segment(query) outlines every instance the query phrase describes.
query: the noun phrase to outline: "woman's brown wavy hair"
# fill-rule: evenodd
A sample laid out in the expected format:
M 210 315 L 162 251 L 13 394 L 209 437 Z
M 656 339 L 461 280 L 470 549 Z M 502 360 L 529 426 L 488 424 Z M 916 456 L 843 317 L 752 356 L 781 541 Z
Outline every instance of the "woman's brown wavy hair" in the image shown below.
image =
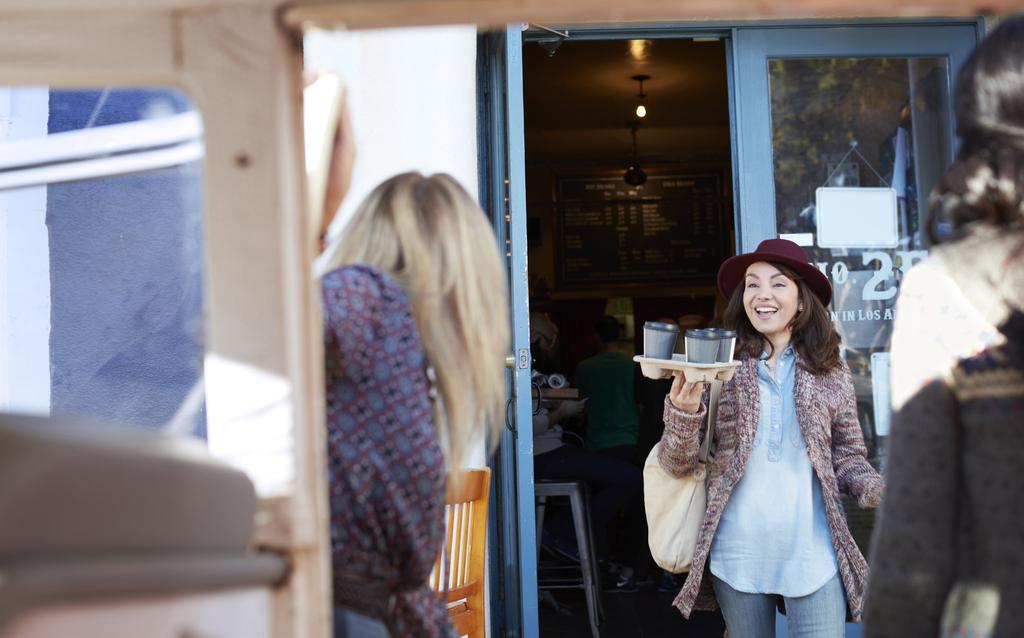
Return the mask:
M 794 270 L 780 263 L 768 262 L 798 286 L 799 300 L 804 309 L 796 314 L 790 324 L 792 331 L 791 343 L 800 356 L 802 367 L 815 376 L 821 376 L 840 366 L 839 347 L 842 339 L 832 324 L 828 310 Z M 772 344 L 753 327 L 746 313 L 743 302 L 744 285 L 741 281 L 732 294 L 725 309 L 724 322 L 726 328 L 737 331 L 736 352 L 754 358 L 759 357 L 766 348 L 772 354 Z

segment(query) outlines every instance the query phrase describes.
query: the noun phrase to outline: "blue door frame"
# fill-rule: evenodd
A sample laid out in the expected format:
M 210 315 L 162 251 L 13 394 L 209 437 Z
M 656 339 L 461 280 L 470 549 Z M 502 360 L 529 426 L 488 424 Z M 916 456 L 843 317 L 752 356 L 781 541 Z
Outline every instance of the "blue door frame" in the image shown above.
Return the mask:
M 510 240 L 507 244 L 507 254 L 509 259 L 514 331 L 513 346 L 515 357 L 513 403 L 515 427 L 512 432 L 516 454 L 515 501 L 518 508 L 519 578 L 518 601 L 521 613 L 521 635 L 525 637 L 539 636 L 534 496 L 532 420 L 532 359 L 530 351 L 529 324 L 528 255 L 525 174 L 525 131 L 523 102 L 522 31 L 520 25 L 509 25 L 505 35 L 506 57 L 505 65 L 507 130 L 509 135 L 508 158 L 508 202 Z
M 481 200 L 490 211 L 500 248 L 504 251 L 509 272 L 508 282 L 511 299 L 512 342 L 506 381 L 507 404 L 505 424 L 497 453 L 492 463 L 495 478 L 491 502 L 496 504 L 489 515 L 491 635 L 504 638 L 535 637 L 539 635 L 538 619 L 532 441 L 531 358 L 529 338 L 529 313 L 525 181 L 525 139 L 523 109 L 521 28 L 515 24 L 500 34 L 490 33 L 480 39 L 478 76 L 481 92 L 479 126 Z
M 522 77 L 523 25 L 516 24 L 481 38 L 480 79 L 481 200 L 489 205 L 501 247 L 506 250 L 513 315 L 513 365 L 508 376 L 508 420 L 494 464 L 496 477 L 490 523 L 491 636 L 535 638 L 539 635 L 537 585 L 530 386 L 529 309 L 525 188 L 525 142 Z M 733 189 L 737 251 L 752 250 L 761 239 L 776 236 L 770 126 L 767 104 L 767 57 L 781 57 L 949 55 L 953 73 L 985 30 L 980 19 L 816 21 L 726 22 L 569 27 L 575 40 L 664 39 L 716 36 L 723 39 L 726 47 L 733 168 Z M 973 30 L 974 36 L 966 46 L 947 46 L 943 41 L 962 39 L 963 29 Z

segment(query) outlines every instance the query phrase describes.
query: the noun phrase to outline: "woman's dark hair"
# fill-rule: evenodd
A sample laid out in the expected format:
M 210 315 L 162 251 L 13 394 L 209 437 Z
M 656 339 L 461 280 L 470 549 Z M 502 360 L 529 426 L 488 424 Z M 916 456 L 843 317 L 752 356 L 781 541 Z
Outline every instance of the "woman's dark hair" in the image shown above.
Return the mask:
M 962 142 L 956 159 L 936 185 L 928 205 L 929 218 L 925 228 L 932 244 L 959 238 L 972 223 L 980 222 L 998 226 L 1019 228 L 1024 226 L 1024 15 L 1004 20 L 970 55 L 957 76 L 954 91 L 957 133 Z
M 796 272 L 785 265 L 769 262 L 798 286 L 799 300 L 804 309 L 796 314 L 790 324 L 792 331 L 791 343 L 799 354 L 804 368 L 815 376 L 821 376 L 840 366 L 839 347 L 842 339 L 834 328 L 827 309 Z M 766 347 L 772 352 L 772 344 L 753 327 L 745 310 L 743 301 L 744 285 L 740 284 L 736 287 L 728 301 L 724 317 L 725 327 L 737 331 L 736 352 L 753 357 L 759 357 Z

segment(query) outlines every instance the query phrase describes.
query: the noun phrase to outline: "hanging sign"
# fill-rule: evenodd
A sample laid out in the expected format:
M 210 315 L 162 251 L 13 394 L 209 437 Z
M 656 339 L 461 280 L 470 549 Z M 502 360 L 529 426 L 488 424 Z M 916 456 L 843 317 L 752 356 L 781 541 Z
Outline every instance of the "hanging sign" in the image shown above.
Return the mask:
M 824 248 L 896 248 L 899 240 L 897 197 L 895 189 L 886 187 L 819 187 L 816 191 L 816 218 L 818 246 Z

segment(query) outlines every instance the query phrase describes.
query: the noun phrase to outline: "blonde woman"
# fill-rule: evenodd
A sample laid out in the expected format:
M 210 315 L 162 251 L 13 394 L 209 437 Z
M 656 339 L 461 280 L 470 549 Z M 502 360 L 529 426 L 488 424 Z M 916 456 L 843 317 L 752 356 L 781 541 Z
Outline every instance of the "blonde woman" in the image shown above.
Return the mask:
M 452 634 L 441 599 L 427 587 L 426 581 L 442 541 L 444 498 L 448 468 L 459 467 L 473 442 L 495 439 L 503 421 L 504 385 L 503 363 L 509 340 L 505 276 L 493 232 L 484 214 L 459 184 L 449 176 L 406 173 L 383 182 L 363 202 L 330 252 L 330 270 L 321 279 L 325 332 L 328 456 L 335 607 L 379 620 L 393 637 L 432 637 Z

